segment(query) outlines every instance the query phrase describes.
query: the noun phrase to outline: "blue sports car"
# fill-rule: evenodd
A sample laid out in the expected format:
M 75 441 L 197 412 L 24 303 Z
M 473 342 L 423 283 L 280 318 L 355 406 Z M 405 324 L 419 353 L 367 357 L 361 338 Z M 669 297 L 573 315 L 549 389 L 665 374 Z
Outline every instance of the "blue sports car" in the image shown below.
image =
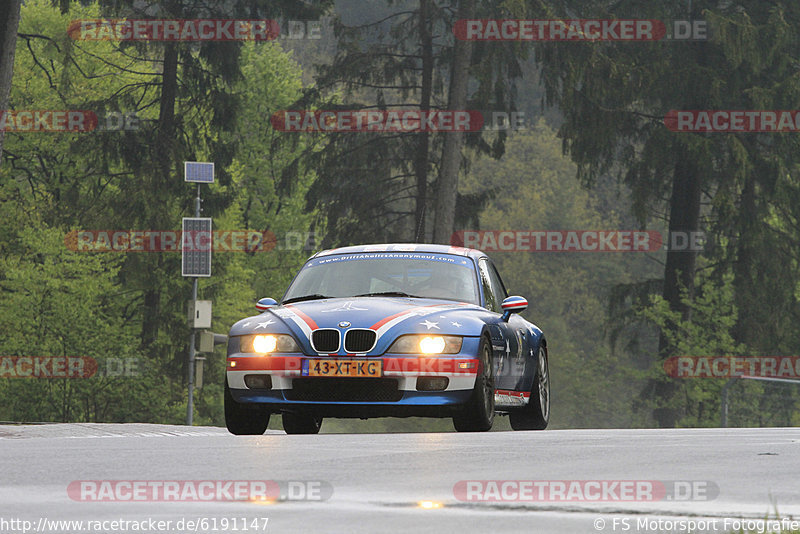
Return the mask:
M 261 314 L 235 322 L 229 333 L 225 391 L 225 414 L 227 427 L 232 434 L 263 434 L 272 414 L 280 414 L 287 434 L 317 434 L 324 417 L 353 417 L 414 416 L 451 417 L 457 431 L 488 431 L 497 413 L 508 414 L 514 430 L 538 430 L 546 428 L 549 418 L 549 379 L 547 343 L 541 329 L 517 315 L 528 307 L 525 298 L 509 295 L 489 256 L 477 250 L 443 245 L 407 244 L 350 246 L 321 252 L 311 257 L 297 274 L 280 302 L 265 297 L 255 305 Z

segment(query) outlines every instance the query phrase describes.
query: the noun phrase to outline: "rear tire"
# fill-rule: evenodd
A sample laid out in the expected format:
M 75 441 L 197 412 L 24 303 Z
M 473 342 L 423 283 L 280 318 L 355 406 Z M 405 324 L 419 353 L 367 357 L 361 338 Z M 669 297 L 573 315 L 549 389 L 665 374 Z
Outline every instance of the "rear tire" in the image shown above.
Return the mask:
M 286 434 L 318 434 L 320 430 L 323 418 L 307 414 L 299 413 L 284 412 L 282 415 L 282 423 Z
M 265 431 L 269 422 L 270 414 L 261 408 L 250 408 L 246 405 L 235 401 L 232 396 L 226 380 L 224 391 L 224 406 L 226 426 L 229 431 L 235 435 L 262 435 Z
M 453 417 L 453 423 L 457 432 L 480 432 L 490 430 L 493 424 L 495 413 L 495 380 L 490 342 L 484 336 L 481 340 L 479 351 L 481 364 L 472 395 L 461 413 Z
M 537 355 L 537 367 L 528 403 L 525 407 L 517 411 L 510 412 L 509 416 L 510 424 L 513 430 L 544 430 L 549 423 L 550 407 L 549 372 L 549 366 L 546 348 L 540 344 Z

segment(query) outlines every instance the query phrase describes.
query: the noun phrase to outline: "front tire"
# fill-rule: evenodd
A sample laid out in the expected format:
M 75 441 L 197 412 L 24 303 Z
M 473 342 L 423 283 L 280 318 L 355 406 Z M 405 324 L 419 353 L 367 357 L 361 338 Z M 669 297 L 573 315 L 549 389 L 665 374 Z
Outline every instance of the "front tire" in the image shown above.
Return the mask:
M 253 409 L 235 401 L 232 396 L 226 380 L 224 391 L 224 407 L 226 426 L 229 432 L 235 435 L 262 435 L 265 431 L 269 422 L 270 414 L 262 409 Z
M 528 405 L 518 411 L 511 412 L 509 416 L 510 424 L 513 430 L 544 430 L 549 423 L 550 409 L 549 366 L 546 348 L 540 344 L 537 355 L 537 369 L 535 374 Z
M 461 413 L 453 417 L 453 423 L 457 432 L 480 432 L 490 430 L 493 424 L 495 413 L 495 380 L 490 341 L 484 337 L 481 341 L 479 351 L 481 364 L 472 395 Z
M 322 422 L 322 417 L 316 417 L 312 415 L 300 413 L 282 412 L 282 423 L 286 434 L 318 434 L 320 430 Z

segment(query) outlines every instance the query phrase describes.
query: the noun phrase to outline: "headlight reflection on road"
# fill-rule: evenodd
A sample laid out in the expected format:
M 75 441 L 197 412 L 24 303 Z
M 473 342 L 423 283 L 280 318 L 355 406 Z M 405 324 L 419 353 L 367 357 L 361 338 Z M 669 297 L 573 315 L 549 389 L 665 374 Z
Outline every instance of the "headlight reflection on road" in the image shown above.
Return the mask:
M 277 503 L 277 499 L 273 497 L 269 497 L 261 496 L 263 497 L 250 499 L 250 503 L 254 504 L 263 505 L 272 505 Z

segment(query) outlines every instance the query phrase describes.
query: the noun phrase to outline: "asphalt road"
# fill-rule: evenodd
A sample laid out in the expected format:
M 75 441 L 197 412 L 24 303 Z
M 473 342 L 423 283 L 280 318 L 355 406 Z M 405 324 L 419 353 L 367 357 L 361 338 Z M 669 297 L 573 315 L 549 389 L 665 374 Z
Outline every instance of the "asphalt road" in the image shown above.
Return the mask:
M 205 518 L 196 532 L 345 533 L 408 532 L 464 533 L 471 532 L 581 533 L 604 532 L 681 532 L 679 520 L 709 523 L 694 532 L 723 532 L 733 530 L 733 518 L 800 517 L 800 429 L 567 430 L 534 432 L 379 434 L 325 434 L 314 436 L 289 436 L 273 431 L 260 437 L 235 437 L 218 428 L 131 424 L 127 425 L 69 424 L 28 426 L 0 425 L 0 534 L 41 530 L 52 532 L 132 532 L 135 524 L 110 521 L 162 521 L 166 523 L 136 523 L 147 532 L 195 532 L 185 522 Z M 106 482 L 114 491 L 103 494 L 102 481 L 155 481 L 179 481 L 267 481 L 284 493 L 279 499 L 229 500 L 223 488 L 220 501 L 191 502 L 192 492 L 158 502 L 122 500 L 91 502 L 92 498 L 124 499 L 128 494 L 119 482 Z M 638 497 L 626 492 L 613 481 L 640 481 Z M 515 491 L 528 486 L 514 481 L 539 481 L 539 487 L 519 500 Z M 52 525 L 53 520 L 105 521 L 78 526 Z M 505 493 L 495 494 L 486 480 L 506 480 Z M 596 500 L 593 488 L 604 483 L 606 500 Z M 677 493 L 669 494 L 675 480 L 683 483 Z M 545 500 L 531 498 L 538 491 L 547 491 Z M 466 481 L 474 481 L 467 501 Z

